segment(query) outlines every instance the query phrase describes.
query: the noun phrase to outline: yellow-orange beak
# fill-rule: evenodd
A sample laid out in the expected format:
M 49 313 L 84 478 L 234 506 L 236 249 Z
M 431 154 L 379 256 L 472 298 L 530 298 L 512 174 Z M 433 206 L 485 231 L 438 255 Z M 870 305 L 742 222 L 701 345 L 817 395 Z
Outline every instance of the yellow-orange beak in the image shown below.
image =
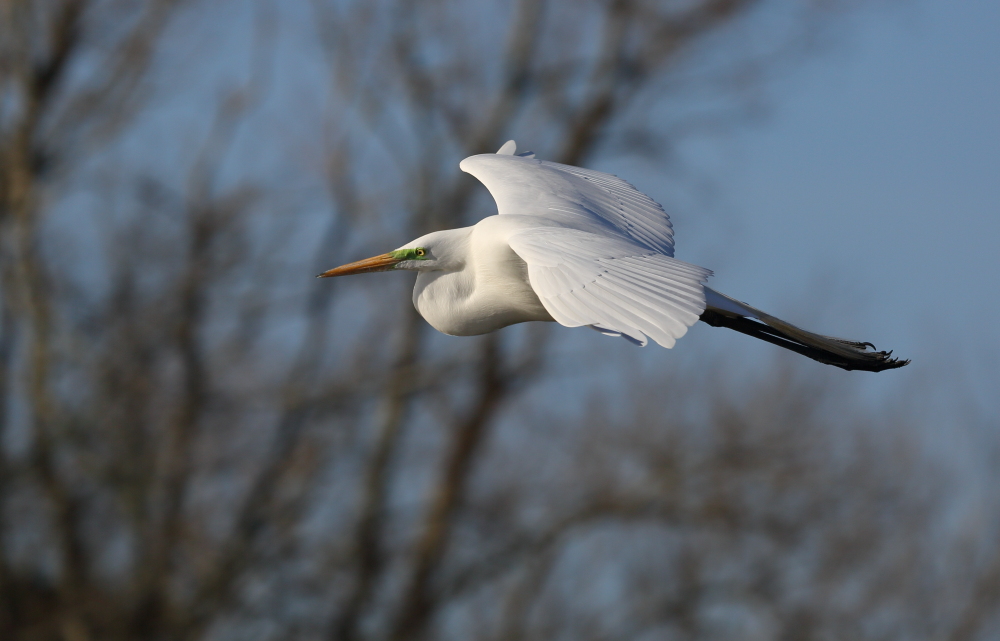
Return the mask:
M 401 259 L 396 257 L 391 253 L 388 253 L 355 262 L 331 269 L 318 275 L 317 278 L 324 278 L 372 272 L 377 272 L 391 270 Z

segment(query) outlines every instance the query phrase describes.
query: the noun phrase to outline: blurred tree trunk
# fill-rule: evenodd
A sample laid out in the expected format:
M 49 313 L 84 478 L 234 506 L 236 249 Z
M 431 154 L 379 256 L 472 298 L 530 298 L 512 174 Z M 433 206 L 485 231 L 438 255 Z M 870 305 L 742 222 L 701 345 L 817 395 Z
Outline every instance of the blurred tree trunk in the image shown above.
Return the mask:
M 132 98 L 130 87 L 147 67 L 153 44 L 165 22 L 168 2 L 137 3 L 131 12 L 133 27 L 109 45 L 106 55 L 107 73 L 94 73 L 89 87 L 68 89 L 70 74 L 87 51 L 83 44 L 88 21 L 100 21 L 99 10 L 83 0 L 66 0 L 62 2 L 9 2 L 0 7 L 1 81 L 7 108 L 0 132 L 3 143 L 0 147 L 0 244 L 3 248 L 2 272 L 3 344 L 0 379 L 3 414 L 0 418 L 0 438 L 10 431 L 10 401 L 20 394 L 28 415 L 31 451 L 23 462 L 0 456 L 0 489 L 9 490 L 17 472 L 39 483 L 48 510 L 58 569 L 57 578 L 52 586 L 16 579 L 5 559 L 0 557 L 0 598 L 4 599 L 0 636 L 17 639 L 22 628 L 50 627 L 55 633 L 69 639 L 94 638 L 93 608 L 104 606 L 100 592 L 95 594 L 83 531 L 85 505 L 74 484 L 64 473 L 60 460 L 68 419 L 53 391 L 60 367 L 55 326 L 55 279 L 48 271 L 43 254 L 46 190 L 86 149 L 73 149 L 63 138 L 90 137 L 126 126 L 119 109 Z M 0 521 L 0 542 L 5 541 L 5 524 Z

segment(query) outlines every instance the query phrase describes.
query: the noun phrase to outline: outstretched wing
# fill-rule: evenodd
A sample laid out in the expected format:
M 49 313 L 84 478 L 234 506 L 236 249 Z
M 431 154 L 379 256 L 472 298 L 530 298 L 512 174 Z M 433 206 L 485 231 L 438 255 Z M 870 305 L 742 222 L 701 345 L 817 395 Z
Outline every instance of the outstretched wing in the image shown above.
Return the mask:
M 460 163 L 460 168 L 480 180 L 494 197 L 500 214 L 537 215 L 561 222 L 569 226 L 599 233 L 617 233 L 644 247 L 669 256 L 674 254 L 673 228 L 668 216 L 660 205 L 625 181 L 613 175 L 536 159 L 531 155 L 514 155 L 515 145 L 510 141 L 496 154 L 485 154 L 468 157 Z
M 698 320 L 706 305 L 703 283 L 711 274 L 710 270 L 688 264 L 623 238 L 608 237 L 574 229 L 545 227 L 521 230 L 508 238 L 509 246 L 527 263 L 529 282 L 546 309 L 557 322 L 569 327 L 588 326 L 609 335 L 620 335 L 644 346 L 648 337 L 669 349 Z

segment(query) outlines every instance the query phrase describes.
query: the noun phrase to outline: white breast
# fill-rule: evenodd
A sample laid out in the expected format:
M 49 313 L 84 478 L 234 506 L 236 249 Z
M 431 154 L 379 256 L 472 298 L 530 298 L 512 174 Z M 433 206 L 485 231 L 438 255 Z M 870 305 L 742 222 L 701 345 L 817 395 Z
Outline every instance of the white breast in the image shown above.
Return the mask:
M 468 257 L 463 268 L 455 271 L 433 271 L 419 272 L 413 294 L 414 305 L 426 321 L 442 333 L 459 336 L 477 335 L 491 332 L 509 325 L 529 321 L 553 321 L 528 282 L 527 265 L 507 244 L 506 236 L 517 227 L 517 221 L 491 216 L 480 221 L 471 231 Z

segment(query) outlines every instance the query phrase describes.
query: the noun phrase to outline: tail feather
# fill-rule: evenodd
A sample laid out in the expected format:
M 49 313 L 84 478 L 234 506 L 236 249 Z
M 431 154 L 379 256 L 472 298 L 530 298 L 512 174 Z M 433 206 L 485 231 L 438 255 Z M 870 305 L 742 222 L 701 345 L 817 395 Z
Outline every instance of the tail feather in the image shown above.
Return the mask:
M 821 335 L 806 331 L 706 287 L 707 308 L 699 319 L 714 327 L 726 327 L 793 351 L 823 363 L 836 366 L 846 370 L 879 371 L 906 366 L 911 361 L 891 357 L 892 352 L 877 351 L 873 344 Z

